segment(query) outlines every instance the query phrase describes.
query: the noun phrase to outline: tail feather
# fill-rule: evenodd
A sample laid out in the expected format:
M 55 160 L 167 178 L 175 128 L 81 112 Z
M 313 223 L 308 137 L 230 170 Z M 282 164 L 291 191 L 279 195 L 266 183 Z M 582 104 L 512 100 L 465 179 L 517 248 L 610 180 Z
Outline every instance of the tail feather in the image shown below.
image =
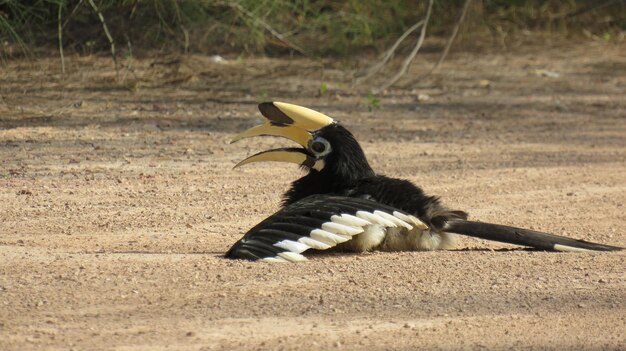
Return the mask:
M 552 234 L 526 229 L 495 224 L 462 220 L 448 221 L 443 230 L 447 232 L 465 235 L 495 241 L 532 247 L 542 250 L 557 251 L 614 251 L 623 250 L 623 248 L 615 246 L 601 244 L 589 242 Z

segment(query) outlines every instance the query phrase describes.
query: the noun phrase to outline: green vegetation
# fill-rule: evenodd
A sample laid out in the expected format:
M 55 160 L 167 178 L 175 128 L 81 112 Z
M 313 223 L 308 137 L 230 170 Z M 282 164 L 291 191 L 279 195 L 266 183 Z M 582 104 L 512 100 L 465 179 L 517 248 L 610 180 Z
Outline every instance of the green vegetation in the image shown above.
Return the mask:
M 367 97 L 364 104 L 370 112 L 381 108 L 381 104 L 380 99 L 376 96 L 374 94 L 370 93 Z
M 319 90 L 319 94 L 320 96 L 324 96 L 328 91 L 328 84 L 325 82 L 321 82 Z
M 106 52 L 111 50 L 111 42 L 121 51 L 132 48 L 135 53 L 147 50 L 212 53 L 262 53 L 271 55 L 298 54 L 313 56 L 346 56 L 358 52 L 379 51 L 389 45 L 405 30 L 423 17 L 427 1 L 391 0 L 387 1 L 367 0 L 229 0 L 0 0 L 0 48 L 3 56 L 41 49 L 58 49 L 60 32 L 65 51 L 83 53 Z M 487 33 L 493 36 L 503 36 L 523 30 L 537 30 L 560 31 L 567 33 L 590 33 L 605 40 L 618 37 L 615 33 L 626 30 L 626 0 L 590 0 L 473 0 L 461 37 L 470 33 Z M 465 0 L 439 1 L 435 1 L 429 34 L 447 36 Z M 105 33 L 105 26 L 110 32 L 110 36 Z

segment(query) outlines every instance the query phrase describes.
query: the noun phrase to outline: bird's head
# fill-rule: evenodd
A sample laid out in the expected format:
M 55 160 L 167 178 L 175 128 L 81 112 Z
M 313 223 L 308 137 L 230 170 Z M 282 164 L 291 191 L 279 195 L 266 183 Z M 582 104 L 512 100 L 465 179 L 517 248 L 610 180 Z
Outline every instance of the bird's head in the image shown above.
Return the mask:
M 268 120 L 264 123 L 251 128 L 235 136 L 232 142 L 255 136 L 278 136 L 287 138 L 299 144 L 301 147 L 280 148 L 261 152 L 247 158 L 238 163 L 235 167 L 255 162 L 266 161 L 275 161 L 296 163 L 314 175 L 323 175 L 347 182 L 351 179 L 357 179 L 374 174 L 360 146 L 351 133 L 331 118 L 319 112 L 301 106 L 280 102 L 265 102 L 258 105 L 260 112 Z

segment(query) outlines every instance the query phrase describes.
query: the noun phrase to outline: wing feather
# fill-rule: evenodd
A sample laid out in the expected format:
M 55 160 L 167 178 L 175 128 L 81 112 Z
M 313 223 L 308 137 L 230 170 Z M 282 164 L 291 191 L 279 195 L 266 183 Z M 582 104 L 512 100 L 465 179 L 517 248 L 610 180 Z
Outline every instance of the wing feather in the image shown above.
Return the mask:
M 299 262 L 307 259 L 301 253 L 311 250 L 326 250 L 352 240 L 374 225 L 384 229 L 396 227 L 403 227 L 410 230 L 415 224 L 412 220 L 412 216 L 398 209 L 366 199 L 329 195 L 313 195 L 285 207 L 258 224 L 245 234 L 226 254 L 227 258 L 255 260 L 261 259 L 273 262 Z

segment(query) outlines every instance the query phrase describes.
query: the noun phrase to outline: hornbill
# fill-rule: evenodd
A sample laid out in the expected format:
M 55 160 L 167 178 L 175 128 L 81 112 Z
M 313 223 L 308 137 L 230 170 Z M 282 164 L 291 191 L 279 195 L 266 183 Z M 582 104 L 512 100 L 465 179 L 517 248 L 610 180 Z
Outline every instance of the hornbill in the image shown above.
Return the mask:
M 306 251 L 336 249 L 359 252 L 374 250 L 393 251 L 446 249 L 452 247 L 457 234 L 531 247 L 542 250 L 567 251 L 621 251 L 620 247 L 599 244 L 531 230 L 489 223 L 469 221 L 467 212 L 450 210 L 442 204 L 438 197 L 426 195 L 422 189 L 407 181 L 376 174 L 369 164 L 360 145 L 349 131 L 331 118 L 321 113 L 301 106 L 280 102 L 264 102 L 259 105 L 260 112 L 267 119 L 265 123 L 251 128 L 237 135 L 232 142 L 255 136 L 280 136 L 293 140 L 303 147 L 282 148 L 257 153 L 238 163 L 235 167 L 259 161 L 278 161 L 296 163 L 309 173 L 295 181 L 284 195 L 283 208 L 251 229 L 229 249 L 225 256 L 232 259 L 263 260 L 277 262 L 297 262 L 306 260 L 302 253 Z

